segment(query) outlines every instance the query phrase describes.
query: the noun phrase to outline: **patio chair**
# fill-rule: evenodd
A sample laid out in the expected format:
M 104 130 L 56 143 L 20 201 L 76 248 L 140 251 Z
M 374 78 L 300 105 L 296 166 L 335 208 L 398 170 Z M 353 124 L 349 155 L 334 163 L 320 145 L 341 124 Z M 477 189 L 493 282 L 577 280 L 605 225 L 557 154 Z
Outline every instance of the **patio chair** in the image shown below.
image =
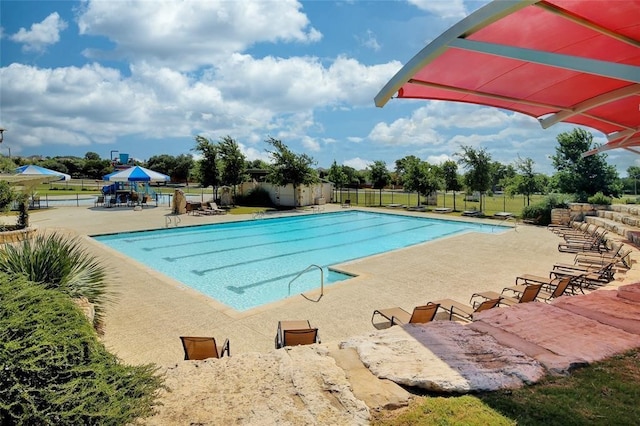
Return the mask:
M 432 302 L 439 304 L 442 309 L 449 314 L 449 320 L 452 320 L 454 316 L 465 321 L 469 322 L 473 321 L 473 316 L 475 313 L 494 308 L 499 304 L 501 297 L 493 299 L 488 299 L 475 304 L 475 306 L 470 306 L 454 300 L 452 299 L 443 299 Z
M 631 262 L 630 255 L 633 250 L 624 248 L 624 244 L 620 243 L 612 243 L 610 251 L 605 253 L 583 252 L 576 253 L 573 263 L 587 266 L 602 265 L 615 260 L 617 266 L 627 269 L 631 268 Z
M 230 357 L 230 348 L 228 339 L 226 339 L 219 351 L 214 337 L 195 337 L 181 336 L 180 339 L 181 339 L 185 355 L 185 360 L 201 360 L 209 358 L 222 358 L 225 354 Z
M 587 240 L 577 241 L 567 241 L 564 243 L 558 243 L 558 250 L 561 252 L 573 253 L 584 252 L 596 252 L 600 253 L 605 252 L 609 250 L 606 244 L 606 233 L 602 233 L 596 237 Z
M 103 195 L 99 195 L 94 202 L 94 207 L 96 207 L 104 205 L 105 201 L 105 196 Z
M 308 345 L 320 342 L 317 328 L 312 328 L 310 322 L 307 320 L 295 320 L 291 321 L 279 321 L 275 341 L 275 348 L 278 349 L 287 346 Z
M 344 208 L 348 208 L 351 207 L 351 203 L 350 199 L 346 199 L 342 204 L 343 209 Z
M 493 291 L 488 291 L 472 294 L 472 300 L 476 297 L 480 297 L 484 299 L 493 299 L 500 298 L 499 304 L 508 306 L 535 301 L 538 294 L 542 288 L 542 284 L 527 284 L 521 293 L 515 297 L 511 297 L 504 294 L 504 292 L 509 290 L 509 287 L 504 288 L 501 294 Z
M 571 269 L 559 264 L 554 265 L 554 269 L 550 273 L 550 277 L 562 278 L 567 276 L 574 277 L 576 282 L 579 283 L 582 290 L 605 285 L 613 281 L 615 272 L 613 268 L 616 262 L 612 261 L 599 268 Z M 578 268 L 574 265 L 575 268 Z
M 436 303 L 429 302 L 427 305 L 419 306 L 415 307 L 412 313 L 410 313 L 399 307 L 378 310 L 374 310 L 371 320 L 373 324 L 376 313 L 390 321 L 391 326 L 398 324 L 417 323 L 427 323 L 432 321 L 435 317 L 437 310 L 440 305 Z
M 216 202 L 208 202 L 206 203 L 205 204 L 206 208 L 215 214 L 225 214 L 228 212 L 227 211 L 218 207 Z
M 541 300 L 547 303 L 554 299 L 563 295 L 567 294 L 567 291 L 576 277 L 567 276 L 558 280 L 556 284 L 550 284 L 541 288 L 535 299 Z M 518 297 L 520 297 L 527 287 L 527 285 L 519 285 L 503 289 L 503 292 L 508 290 L 514 293 Z

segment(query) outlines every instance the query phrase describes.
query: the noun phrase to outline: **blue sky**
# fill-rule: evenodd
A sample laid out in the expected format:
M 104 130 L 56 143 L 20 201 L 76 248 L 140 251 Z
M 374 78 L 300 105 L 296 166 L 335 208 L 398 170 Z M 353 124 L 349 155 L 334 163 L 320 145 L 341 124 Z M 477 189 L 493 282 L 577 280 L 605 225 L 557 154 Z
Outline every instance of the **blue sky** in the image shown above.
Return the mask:
M 333 161 L 360 169 L 377 160 L 385 161 L 391 171 L 397 159 L 413 154 L 434 164 L 453 158 L 462 145 L 487 148 L 493 159 L 509 165 L 519 157 L 532 157 L 537 171 L 550 174 L 554 171 L 548 156 L 555 154 L 556 134 L 574 128 L 563 123 L 545 131 L 531 117 L 491 108 L 436 101 L 391 100 L 384 108 L 376 108 L 372 100 L 385 83 L 418 51 L 453 24 L 488 2 L 455 0 L 331 1 L 300 2 L 291 0 L 265 1 L 18 1 L 0 1 L 0 126 L 7 129 L 0 153 L 16 155 L 82 156 L 90 150 L 108 159 L 113 149 L 141 160 L 160 154 L 178 155 L 192 152 L 197 134 L 215 141 L 227 135 L 237 140 L 248 159 L 268 159 L 264 140 L 271 136 L 281 140 L 294 152 L 310 154 L 320 167 L 329 167 Z M 640 165 L 633 153 L 616 149 L 607 156 L 623 177 L 629 165 Z M 605 143 L 604 135 L 593 129 L 596 142 Z

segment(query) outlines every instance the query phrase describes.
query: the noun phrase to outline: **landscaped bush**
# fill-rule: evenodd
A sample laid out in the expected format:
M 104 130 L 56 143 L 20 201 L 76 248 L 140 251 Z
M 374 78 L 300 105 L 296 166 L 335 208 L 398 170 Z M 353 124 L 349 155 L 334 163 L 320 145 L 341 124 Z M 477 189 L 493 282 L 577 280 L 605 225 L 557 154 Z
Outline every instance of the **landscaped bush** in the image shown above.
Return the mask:
M 588 197 L 588 201 L 590 204 L 601 205 L 611 205 L 612 201 L 611 197 L 606 196 L 601 192 L 599 192 L 594 195 L 590 197 Z
M 29 280 L 40 284 L 47 288 L 55 288 L 66 294 L 71 298 L 86 297 L 95 307 L 95 327 L 99 326 L 102 319 L 105 303 L 109 301 L 110 295 L 106 287 L 106 275 L 104 267 L 100 264 L 81 247 L 80 240 L 76 238 L 69 238 L 58 234 L 44 235 L 40 234 L 32 239 L 27 239 L 15 245 L 6 245 L 0 249 L 0 270 L 9 274 L 25 276 Z
M 524 207 L 522 213 L 522 219 L 534 221 L 540 225 L 548 225 L 551 221 L 551 210 L 557 208 L 568 208 L 568 203 L 555 194 L 550 194 L 541 201 L 533 205 Z
M 272 202 L 268 191 L 259 187 L 254 189 L 247 194 L 243 196 L 240 195 L 236 196 L 236 204 L 239 205 L 254 207 L 274 207 Z
M 20 277 L 0 273 L 0 425 L 123 425 L 152 414 L 157 391 L 162 385 L 162 379 L 156 375 L 153 365 L 137 366 L 124 365 L 99 342 L 93 329 L 80 310 L 68 296 L 55 289 L 49 289 Z

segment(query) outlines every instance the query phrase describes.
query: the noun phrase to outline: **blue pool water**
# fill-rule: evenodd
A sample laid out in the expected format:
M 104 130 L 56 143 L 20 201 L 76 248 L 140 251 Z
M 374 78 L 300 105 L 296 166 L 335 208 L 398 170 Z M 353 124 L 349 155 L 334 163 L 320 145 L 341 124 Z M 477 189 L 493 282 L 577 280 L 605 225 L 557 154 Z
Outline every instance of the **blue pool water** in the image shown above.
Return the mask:
M 465 232 L 499 233 L 508 228 L 492 225 L 356 211 L 264 219 L 258 220 L 98 236 L 94 239 L 237 310 L 242 311 L 289 297 L 289 282 L 312 263 L 323 267 L 325 285 L 351 277 L 327 269 L 332 265 Z M 291 296 L 320 287 L 320 270 L 313 268 L 291 283 Z

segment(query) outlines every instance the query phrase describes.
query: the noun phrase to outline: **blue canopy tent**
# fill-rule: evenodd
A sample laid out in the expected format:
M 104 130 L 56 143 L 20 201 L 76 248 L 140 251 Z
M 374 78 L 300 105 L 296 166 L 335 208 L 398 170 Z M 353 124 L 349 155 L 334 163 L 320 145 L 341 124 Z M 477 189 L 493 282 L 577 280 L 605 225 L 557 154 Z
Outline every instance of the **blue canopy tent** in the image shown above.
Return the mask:
M 71 175 L 60 172 L 46 168 L 34 165 L 25 165 L 14 169 L 17 174 L 25 175 L 42 177 L 44 181 L 52 182 L 53 181 L 60 181 L 62 180 L 67 181 L 71 179 Z
M 103 180 L 113 182 L 168 182 L 171 178 L 168 176 L 140 166 L 135 166 L 127 169 L 114 172 L 107 175 L 103 176 Z
M 137 183 L 144 183 L 144 195 L 155 195 L 155 192 L 150 189 L 148 185 L 151 182 L 166 182 L 170 181 L 170 177 L 155 171 L 139 166 L 135 166 L 127 169 L 116 171 L 107 175 L 103 176 L 103 180 L 110 182 L 114 182 L 114 184 L 103 187 L 103 194 L 114 194 L 117 201 L 121 203 L 122 198 L 134 195 L 137 199 L 138 187 Z M 129 190 L 125 190 L 123 183 L 128 183 L 132 186 Z M 127 198 L 129 204 L 132 198 Z

